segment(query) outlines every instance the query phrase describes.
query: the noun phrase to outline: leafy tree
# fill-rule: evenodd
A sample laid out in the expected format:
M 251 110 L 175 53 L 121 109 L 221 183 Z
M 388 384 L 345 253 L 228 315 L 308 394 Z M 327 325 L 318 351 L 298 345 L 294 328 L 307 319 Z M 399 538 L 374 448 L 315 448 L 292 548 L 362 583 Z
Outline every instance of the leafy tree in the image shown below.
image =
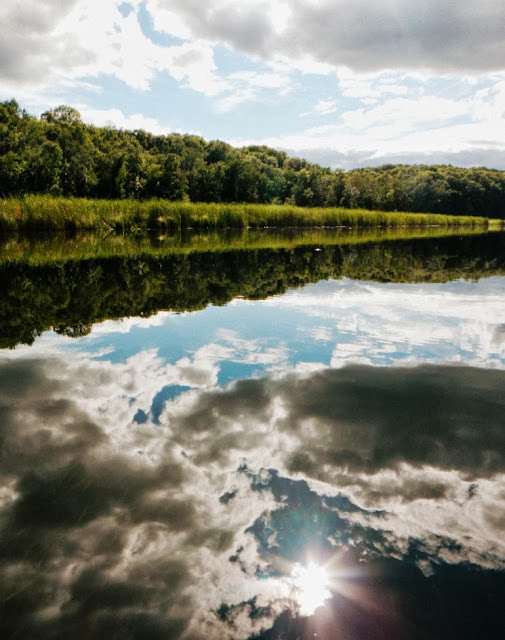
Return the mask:
M 65 122 L 73 125 L 82 124 L 82 119 L 80 113 L 73 107 L 65 105 L 61 105 L 54 109 L 46 111 L 41 115 L 41 119 L 50 122 Z
M 505 218 L 505 172 L 482 168 L 462 169 L 450 166 L 388 165 L 346 171 L 328 169 L 263 145 L 252 145 L 238 149 L 218 140 L 207 142 L 198 136 L 177 134 L 155 135 L 141 130 L 127 131 L 84 124 L 78 110 L 63 104 L 45 112 L 37 119 L 26 113 L 14 99 L 0 103 L 0 195 L 5 196 L 29 193 L 45 193 L 102 198 L 154 198 L 214 202 L 235 202 L 286 203 L 302 206 L 339 206 L 374 209 L 476 215 Z
M 45 192 L 57 195 L 60 193 L 60 179 L 63 163 L 63 154 L 61 148 L 57 143 L 46 140 L 41 146 L 37 155 L 32 162 L 32 169 L 33 173 L 32 182 L 38 192 Z

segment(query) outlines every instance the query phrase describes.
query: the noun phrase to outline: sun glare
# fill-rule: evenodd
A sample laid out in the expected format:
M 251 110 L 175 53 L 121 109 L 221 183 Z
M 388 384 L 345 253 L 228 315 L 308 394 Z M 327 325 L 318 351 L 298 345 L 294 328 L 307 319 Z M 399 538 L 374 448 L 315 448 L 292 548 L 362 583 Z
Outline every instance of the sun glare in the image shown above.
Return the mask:
M 316 609 L 324 604 L 325 600 L 331 598 L 331 593 L 329 589 L 329 577 L 325 568 L 310 562 L 310 564 L 306 567 L 296 563 L 291 576 L 291 580 L 293 584 L 294 596 L 300 607 L 300 613 L 303 615 L 312 615 Z

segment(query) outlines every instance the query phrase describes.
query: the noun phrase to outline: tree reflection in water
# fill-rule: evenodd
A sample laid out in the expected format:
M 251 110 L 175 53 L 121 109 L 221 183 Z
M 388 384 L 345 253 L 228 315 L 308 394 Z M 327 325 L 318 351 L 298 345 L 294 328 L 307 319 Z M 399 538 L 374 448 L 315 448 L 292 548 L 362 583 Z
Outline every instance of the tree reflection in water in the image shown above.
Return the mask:
M 409 293 L 402 287 L 387 287 L 388 309 L 395 310 L 389 326 L 378 302 L 385 285 L 333 283 L 262 303 L 238 303 L 201 313 L 95 326 L 91 335 L 69 339 L 51 333 L 22 348 L 4 351 L 0 363 L 0 627 L 3 638 L 499 638 L 504 636 L 502 605 L 505 599 L 505 368 L 499 303 L 504 284 L 502 277 L 476 283 L 458 283 L 431 289 L 422 284 L 412 308 L 422 302 L 435 343 L 415 342 L 418 336 L 408 333 L 399 309 L 407 309 Z M 320 265 L 354 265 L 355 270 L 370 274 L 377 245 L 329 259 L 327 252 L 292 251 L 292 283 L 314 256 L 327 255 Z M 4 284 L 12 296 L 2 303 L 6 309 L 25 296 L 37 280 L 31 267 Z M 78 315 L 77 297 L 53 296 L 74 313 L 73 322 L 90 320 L 91 293 Z M 86 291 L 115 291 L 113 284 L 100 288 L 109 275 L 97 261 Z M 230 273 L 262 257 L 213 256 Z M 324 336 L 311 313 L 331 307 Z M 282 320 L 285 344 L 279 346 L 270 319 Z M 464 271 L 464 259 L 440 257 L 451 264 L 447 274 Z M 80 284 L 84 274 L 69 264 L 60 271 Z M 287 253 L 263 269 L 283 274 Z M 374 341 L 378 334 L 401 334 L 378 350 Z M 409 256 L 391 247 L 398 274 Z M 487 268 L 499 270 L 503 256 L 487 256 Z M 352 362 L 366 351 L 374 366 Z M 439 264 L 436 251 L 425 248 L 426 260 Z M 413 265 L 421 264 L 422 245 L 415 246 Z M 343 361 L 343 336 L 360 351 L 349 349 Z M 404 355 L 384 366 L 384 352 Z M 13 339 L 13 312 L 4 335 Z M 150 294 L 146 287 L 139 296 L 155 296 L 154 279 Z M 123 263 L 124 282 L 132 275 Z M 18 308 L 27 318 L 31 308 Z

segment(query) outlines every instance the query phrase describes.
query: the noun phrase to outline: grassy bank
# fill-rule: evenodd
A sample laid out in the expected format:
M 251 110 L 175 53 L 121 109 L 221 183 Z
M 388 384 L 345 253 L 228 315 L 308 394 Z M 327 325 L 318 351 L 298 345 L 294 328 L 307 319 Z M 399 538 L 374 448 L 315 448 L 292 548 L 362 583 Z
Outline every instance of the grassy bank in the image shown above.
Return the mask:
M 438 214 L 371 211 L 360 209 L 326 208 L 304 208 L 287 205 L 231 204 L 186 203 L 155 200 L 141 202 L 132 200 L 94 200 L 45 196 L 24 196 L 0 201 L 0 231 L 58 230 L 89 230 L 109 229 L 119 231 L 158 229 L 234 229 L 272 227 L 278 228 L 301 227 L 362 227 L 477 226 L 488 226 L 488 218 L 471 216 L 449 216 Z

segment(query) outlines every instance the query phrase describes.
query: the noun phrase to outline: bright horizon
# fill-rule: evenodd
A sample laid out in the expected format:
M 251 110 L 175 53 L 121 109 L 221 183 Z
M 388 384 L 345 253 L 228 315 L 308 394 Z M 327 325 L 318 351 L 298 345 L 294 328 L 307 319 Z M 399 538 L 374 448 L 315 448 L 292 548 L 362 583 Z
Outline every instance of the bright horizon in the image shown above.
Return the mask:
M 479 4 L 465 0 L 233 0 L 56 0 L 34 1 L 4 0 L 0 7 L 3 35 L 0 47 L 0 100 L 14 99 L 33 116 L 64 103 L 77 108 L 86 123 L 129 129 L 141 128 L 156 134 L 194 133 L 208 140 L 221 139 L 233 145 L 264 144 L 336 169 L 395 163 L 447 164 L 505 169 L 505 14 L 502 0 L 481 0 Z

